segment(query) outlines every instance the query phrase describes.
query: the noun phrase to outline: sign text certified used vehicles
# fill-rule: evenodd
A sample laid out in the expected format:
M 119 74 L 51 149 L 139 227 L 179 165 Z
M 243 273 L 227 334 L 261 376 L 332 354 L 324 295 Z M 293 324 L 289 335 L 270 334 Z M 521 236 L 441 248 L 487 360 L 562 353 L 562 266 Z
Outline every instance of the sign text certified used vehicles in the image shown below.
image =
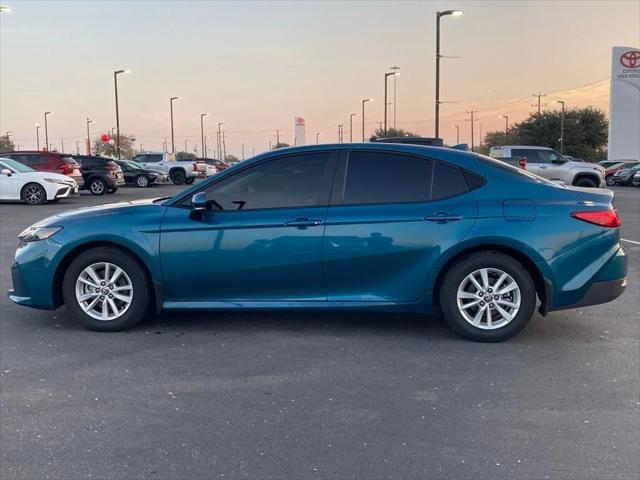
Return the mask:
M 171 198 L 106 205 L 68 212 L 40 221 L 22 232 L 12 271 L 13 287 L 9 297 L 18 304 L 51 310 L 64 304 L 71 315 L 94 330 L 110 331 L 130 328 L 150 313 L 166 310 L 195 309 L 201 310 L 290 308 L 311 309 L 325 308 L 430 313 L 439 305 L 447 322 L 458 334 L 479 341 L 501 341 L 519 332 L 532 317 L 538 300 L 540 313 L 606 302 L 622 294 L 627 282 L 627 256 L 619 241 L 619 220 L 612 206 L 613 192 L 561 186 L 487 157 L 456 150 L 408 145 L 371 143 L 305 146 L 273 151 L 236 165 Z
M 530 172 L 552 181 L 568 185 L 593 188 L 605 186 L 604 169 L 601 165 L 574 160 L 563 156 L 554 150 L 546 147 L 528 146 L 499 146 L 490 148 L 490 154 L 492 158 L 509 160 L 512 164 L 522 159 L 526 159 L 526 169 Z
M 0 158 L 0 200 L 22 201 L 31 205 L 37 205 L 78 194 L 78 186 L 75 181 L 67 176 L 50 172 L 38 172 L 16 161 L 6 158 Z

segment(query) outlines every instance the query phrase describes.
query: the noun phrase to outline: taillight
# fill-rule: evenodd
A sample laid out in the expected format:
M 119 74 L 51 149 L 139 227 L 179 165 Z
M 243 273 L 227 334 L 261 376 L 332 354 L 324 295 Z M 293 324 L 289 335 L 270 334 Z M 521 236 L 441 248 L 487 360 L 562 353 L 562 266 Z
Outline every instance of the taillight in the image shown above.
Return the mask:
M 526 166 L 527 162 L 526 157 L 521 157 L 523 158 L 520 158 L 518 163 L 520 168 L 522 169 L 526 169 Z
M 197 162 L 194 162 L 192 166 L 192 171 L 196 172 L 198 171 Z
M 62 174 L 66 175 L 70 175 L 73 173 L 73 169 L 70 165 L 66 163 L 61 163 L 58 168 L 62 170 Z
M 616 210 L 603 210 L 599 211 L 589 211 L 573 212 L 570 214 L 573 218 L 603 227 L 616 228 L 620 227 L 621 223 Z

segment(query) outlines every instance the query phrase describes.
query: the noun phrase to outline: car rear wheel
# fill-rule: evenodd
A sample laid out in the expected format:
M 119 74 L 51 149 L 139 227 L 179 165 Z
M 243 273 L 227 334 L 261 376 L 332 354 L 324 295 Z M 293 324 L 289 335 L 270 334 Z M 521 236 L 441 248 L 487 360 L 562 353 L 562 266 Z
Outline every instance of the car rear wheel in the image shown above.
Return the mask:
M 177 185 L 181 185 L 185 183 L 185 174 L 182 170 L 177 169 L 170 172 L 170 177 L 173 183 Z
M 90 180 L 89 185 L 89 191 L 94 195 L 102 195 L 106 192 L 107 188 L 106 183 L 105 181 L 99 178 L 95 178 Z
M 598 186 L 594 180 L 588 177 L 582 177 L 582 178 L 577 179 L 573 186 L 589 188 L 594 188 Z
M 144 175 L 140 175 L 136 177 L 136 185 L 141 188 L 145 188 L 149 186 L 149 179 Z
M 605 178 L 606 183 L 608 186 L 612 186 L 616 185 L 616 182 L 614 177 L 612 173 Z
M 145 272 L 138 261 L 122 250 L 110 247 L 97 247 L 82 253 L 73 260 L 64 275 L 62 289 L 63 300 L 72 317 L 94 331 L 118 331 L 131 328 L 145 318 L 150 309 L 149 299 L 153 298 Z
M 21 197 L 24 202 L 30 205 L 40 205 L 46 202 L 46 192 L 44 188 L 40 185 L 36 183 L 29 183 L 22 188 Z
M 440 293 L 440 305 L 446 321 L 455 332 L 464 337 L 475 341 L 494 342 L 505 340 L 515 335 L 524 328 L 533 315 L 536 303 L 536 290 L 530 275 L 520 263 L 510 256 L 494 251 L 473 253 L 459 262 L 445 274 L 444 280 Z

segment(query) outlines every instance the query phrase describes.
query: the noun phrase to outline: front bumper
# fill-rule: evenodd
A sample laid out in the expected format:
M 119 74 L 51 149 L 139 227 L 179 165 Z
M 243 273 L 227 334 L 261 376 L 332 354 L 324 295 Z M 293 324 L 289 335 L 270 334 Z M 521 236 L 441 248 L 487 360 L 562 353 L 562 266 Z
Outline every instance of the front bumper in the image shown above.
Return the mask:
M 77 196 L 79 193 L 79 186 L 61 185 L 58 189 L 55 195 L 54 199 L 67 198 L 73 196 Z
M 154 185 L 164 184 L 168 184 L 170 181 L 170 179 L 168 175 L 158 175 L 151 183 Z

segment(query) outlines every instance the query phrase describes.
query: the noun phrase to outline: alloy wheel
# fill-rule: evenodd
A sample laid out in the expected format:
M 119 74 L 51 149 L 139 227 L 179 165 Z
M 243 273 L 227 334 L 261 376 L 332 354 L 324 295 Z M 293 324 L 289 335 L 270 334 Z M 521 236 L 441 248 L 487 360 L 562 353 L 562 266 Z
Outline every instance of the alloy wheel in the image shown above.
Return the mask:
M 136 182 L 138 186 L 143 188 L 148 186 L 149 181 L 147 177 L 143 175 L 142 175 L 137 178 Z
M 457 289 L 457 306 L 460 313 L 465 320 L 475 327 L 486 330 L 493 330 L 503 327 L 512 321 L 519 311 L 521 303 L 521 294 L 519 286 L 512 276 L 499 269 L 493 268 L 482 268 L 471 273 L 464 278 Z
M 35 185 L 31 185 L 26 188 L 24 193 L 24 197 L 27 203 L 32 204 L 38 204 L 42 202 L 43 194 L 42 190 L 39 186 Z
M 88 265 L 78 276 L 75 287 L 76 300 L 85 313 L 95 319 L 103 321 L 115 320 L 123 315 L 129 308 L 133 300 L 133 285 L 131 279 L 123 269 L 109 262 L 101 262 Z
M 105 188 L 105 184 L 100 180 L 96 180 L 91 183 L 90 188 L 91 193 L 97 195 L 104 193 Z

